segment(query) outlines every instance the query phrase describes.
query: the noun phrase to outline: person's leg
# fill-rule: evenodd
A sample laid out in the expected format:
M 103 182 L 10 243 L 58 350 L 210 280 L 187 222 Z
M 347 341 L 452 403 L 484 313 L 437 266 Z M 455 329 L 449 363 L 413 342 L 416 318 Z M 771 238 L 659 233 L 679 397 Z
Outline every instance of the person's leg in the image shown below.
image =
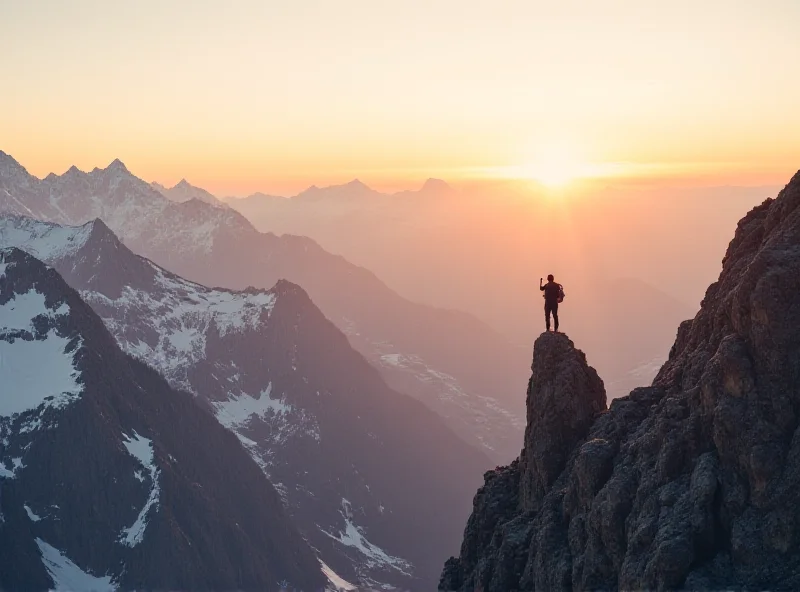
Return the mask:
M 554 328 L 555 332 L 558 332 L 559 327 L 558 310 L 558 305 L 557 303 L 553 305 L 552 310 L 554 322 Z
M 550 309 L 549 305 L 545 302 L 544 311 L 545 313 L 546 331 L 550 331 Z

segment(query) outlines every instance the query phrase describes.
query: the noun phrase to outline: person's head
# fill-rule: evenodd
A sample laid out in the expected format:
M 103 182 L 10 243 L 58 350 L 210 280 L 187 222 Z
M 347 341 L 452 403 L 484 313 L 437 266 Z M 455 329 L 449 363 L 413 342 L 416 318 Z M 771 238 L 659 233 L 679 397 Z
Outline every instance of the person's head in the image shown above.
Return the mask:
M 554 276 L 551 274 L 550 273 L 547 277 L 548 282 L 553 282 L 554 280 Z

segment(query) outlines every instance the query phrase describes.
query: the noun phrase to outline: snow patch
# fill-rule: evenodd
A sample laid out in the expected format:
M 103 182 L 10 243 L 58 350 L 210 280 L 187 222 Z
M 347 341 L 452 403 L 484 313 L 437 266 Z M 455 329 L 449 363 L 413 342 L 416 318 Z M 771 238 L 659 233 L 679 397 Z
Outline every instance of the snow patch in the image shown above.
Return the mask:
M 142 542 L 147 524 L 148 513 L 153 506 L 157 506 L 159 499 L 160 489 L 158 479 L 159 472 L 154 461 L 154 454 L 151 440 L 141 436 L 134 432 L 133 438 L 123 434 L 123 443 L 129 454 L 138 460 L 149 473 L 152 483 L 151 489 L 146 502 L 133 525 L 123 530 L 120 536 L 120 542 L 126 546 L 133 547 Z
M 392 366 L 404 368 L 405 366 L 402 360 L 403 355 L 398 353 L 387 354 L 381 355 L 381 360 L 386 363 Z
M 343 591 L 354 591 L 358 588 L 344 579 L 334 572 L 325 562 L 318 558 L 323 573 L 327 578 L 330 584 L 333 586 L 333 590 L 338 592 Z
M 291 406 L 280 400 L 270 398 L 273 383 L 269 383 L 266 389 L 260 395 L 258 399 L 245 394 L 230 399 L 224 402 L 212 402 L 215 408 L 218 421 L 227 428 L 232 429 L 236 427 L 245 425 L 253 415 L 263 419 L 271 412 L 276 415 L 288 413 L 292 410 Z
M 391 556 L 382 549 L 368 540 L 362 531 L 353 521 L 353 515 L 350 502 L 343 498 L 341 513 L 345 520 L 345 530 L 337 536 L 323 530 L 322 532 L 345 546 L 358 550 L 365 558 L 365 563 L 368 568 L 383 567 L 393 569 L 405 575 L 411 576 L 412 565 L 401 558 Z
M 60 551 L 37 537 L 36 542 L 42 556 L 43 563 L 54 584 L 54 592 L 115 592 L 117 588 L 112 582 L 111 576 L 97 577 L 81 569 Z
M 77 252 L 86 242 L 91 234 L 92 222 L 76 227 L 66 227 L 17 216 L 0 217 L 0 244 L 4 247 L 16 247 L 29 253 L 39 259 L 52 263 Z
M 4 478 L 11 479 L 15 478 L 16 467 L 9 470 L 5 465 L 5 461 L 0 464 L 0 478 Z
M 16 338 L 13 343 L 3 340 L 3 329 L 0 325 L 0 382 L 3 386 L 3 395 L 0 399 L 0 417 L 13 417 L 36 409 L 40 410 L 36 418 L 29 419 L 21 431 L 26 432 L 38 429 L 42 412 L 48 408 L 60 409 L 75 401 L 83 391 L 83 386 L 79 383 L 80 373 L 75 364 L 75 356 L 78 348 L 66 352 L 71 340 L 56 334 L 55 330 L 49 331 L 43 339 L 31 340 Z M 7 308 L 0 306 L 0 313 L 4 314 Z M 43 373 L 42 368 L 48 369 Z M 6 323 L 5 316 L 2 323 Z
M 189 368 L 206 358 L 206 346 L 209 333 L 218 333 L 221 337 L 250 330 L 258 330 L 263 320 L 271 315 L 276 299 L 275 294 L 270 292 L 245 293 L 208 288 L 171 275 L 153 264 L 156 285 L 161 289 L 151 292 L 126 286 L 119 298 L 113 299 L 97 292 L 85 291 L 81 295 L 98 313 L 124 350 L 154 367 L 176 388 L 193 391 L 187 376 Z M 138 318 L 137 330 L 131 334 L 129 323 L 125 319 Z
M 28 516 L 31 521 L 36 522 L 40 521 L 42 518 L 32 511 L 29 506 L 25 505 L 24 504 L 24 508 Z
M 31 288 L 28 292 L 20 294 L 14 294 L 12 298 L 0 307 L 2 322 L 0 326 L 0 335 L 3 330 L 8 332 L 15 331 L 31 331 L 33 327 L 33 319 L 42 316 L 53 319 L 57 316 L 69 315 L 69 307 L 65 302 L 55 309 L 47 307 L 45 303 L 45 295 Z

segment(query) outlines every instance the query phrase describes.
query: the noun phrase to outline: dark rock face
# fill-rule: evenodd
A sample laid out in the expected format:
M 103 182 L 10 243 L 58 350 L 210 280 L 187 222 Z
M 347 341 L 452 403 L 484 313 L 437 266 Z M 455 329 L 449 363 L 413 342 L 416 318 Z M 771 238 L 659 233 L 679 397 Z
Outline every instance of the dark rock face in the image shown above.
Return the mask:
M 167 590 L 279 590 L 282 579 L 307 590 L 319 590 L 327 584 L 314 552 L 291 523 L 276 491 L 233 434 L 221 426 L 189 394 L 174 390 L 155 371 L 121 352 L 99 318 L 54 270 L 18 249 L 0 250 L 0 489 L 0 590 Z M 58 375 L 65 379 L 64 388 L 52 381 Z
M 546 491 L 553 483 L 563 470 L 571 450 L 586 434 L 597 413 L 606 408 L 606 398 L 603 384 L 594 369 L 588 366 L 584 356 L 565 335 L 556 333 L 544 333 L 535 342 L 532 372 L 527 395 L 528 423 L 525 436 L 525 445 L 520 458 L 520 469 L 522 473 L 521 503 L 524 510 L 536 510 Z
M 569 362 L 580 357 L 563 338 L 548 336 L 537 339 L 529 399 L 529 425 L 521 461 L 486 475 L 486 484 L 477 494 L 459 557 L 447 561 L 439 589 L 459 591 L 689 589 L 797 589 L 800 584 L 800 419 L 800 173 L 777 197 L 752 210 L 740 223 L 726 254 L 720 279 L 709 288 L 696 319 L 681 324 L 670 355 L 651 387 L 635 389 L 629 396 L 614 401 L 606 413 L 602 409 L 592 372 L 582 364 Z M 553 409 L 533 409 L 537 403 Z

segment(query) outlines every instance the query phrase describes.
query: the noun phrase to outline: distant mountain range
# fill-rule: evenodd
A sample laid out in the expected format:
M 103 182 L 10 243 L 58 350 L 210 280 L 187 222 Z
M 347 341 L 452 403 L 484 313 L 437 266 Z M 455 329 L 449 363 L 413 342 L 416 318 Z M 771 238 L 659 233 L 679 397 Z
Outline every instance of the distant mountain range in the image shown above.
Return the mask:
M 416 304 L 398 296 L 370 272 L 329 253 L 313 241 L 303 237 L 260 233 L 241 214 L 230 208 L 214 207 L 197 199 L 178 203 L 165 198 L 148 183 L 132 175 L 118 159 L 105 168 L 85 173 L 73 167 L 62 176 L 51 175 L 41 180 L 31 175 L 9 155 L 0 152 L 0 210 L 65 225 L 80 225 L 99 217 L 129 248 L 187 279 L 209 286 L 270 288 L 281 278 L 301 285 L 329 319 L 348 335 L 351 344 L 378 368 L 391 385 L 419 399 L 440 413 L 455 432 L 469 443 L 482 447 L 495 463 L 515 456 L 522 431 L 524 402 L 513 394 L 524 377 L 529 355 L 526 348 L 515 346 L 474 317 L 463 313 Z
M 279 490 L 295 523 L 328 565 L 348 580 L 366 585 L 422 589 L 433 584 L 443 556 L 454 548 L 469 508 L 471 487 L 490 461 L 457 438 L 431 410 L 404 395 L 392 391 L 298 287 L 282 280 L 270 291 L 251 289 L 242 292 L 202 287 L 172 274 L 129 251 L 99 219 L 79 227 L 63 227 L 17 216 L 0 217 L 0 247 L 17 246 L 53 265 L 101 318 L 124 351 L 157 369 L 176 388 L 190 392 L 226 427 L 231 429 Z
M 343 184 L 320 187 L 313 185 L 291 197 L 280 197 L 259 192 L 243 197 L 227 197 L 223 201 L 235 204 L 236 209 L 245 213 L 252 207 L 257 212 L 264 204 L 264 200 L 273 200 L 277 202 L 289 199 L 307 203 L 312 202 L 322 202 L 330 200 L 355 203 L 362 205 L 367 205 L 370 199 L 426 197 L 445 196 L 454 196 L 459 192 L 442 179 L 428 178 L 418 190 L 407 190 L 391 193 L 385 193 L 371 188 L 358 179 Z M 162 187 L 155 182 L 154 186 Z
M 182 203 L 193 199 L 197 199 L 205 203 L 220 207 L 225 207 L 224 203 L 209 192 L 201 188 L 191 185 L 184 178 L 178 183 L 174 187 L 168 188 L 156 182 L 151 183 L 152 187 L 165 197 L 175 202 Z
M 663 361 L 674 336 L 675 326 L 695 313 L 707 284 L 716 274 L 728 240 L 727 230 L 748 208 L 762 200 L 770 189 L 757 187 L 682 189 L 654 192 L 601 188 L 589 194 L 567 192 L 558 198 L 491 188 L 453 190 L 432 179 L 421 190 L 392 195 L 380 194 L 356 182 L 314 191 L 315 200 L 253 197 L 228 202 L 263 232 L 308 236 L 326 249 L 374 272 L 393 290 L 412 301 L 466 311 L 527 351 L 533 335 L 544 326 L 538 279 L 552 272 L 568 293 L 561 312 L 561 326 L 589 355 L 606 382 L 611 397 L 626 395 L 631 387 L 649 383 L 655 374 L 654 358 Z
M 217 589 L 278 590 L 281 580 L 304 589 L 321 589 L 328 581 L 315 553 L 291 523 L 274 488 L 233 435 L 199 407 L 189 394 L 172 389 L 157 372 L 121 351 L 96 314 L 56 272 L 22 250 L 0 249 L 0 510 L 0 589 L 17 590 Z

